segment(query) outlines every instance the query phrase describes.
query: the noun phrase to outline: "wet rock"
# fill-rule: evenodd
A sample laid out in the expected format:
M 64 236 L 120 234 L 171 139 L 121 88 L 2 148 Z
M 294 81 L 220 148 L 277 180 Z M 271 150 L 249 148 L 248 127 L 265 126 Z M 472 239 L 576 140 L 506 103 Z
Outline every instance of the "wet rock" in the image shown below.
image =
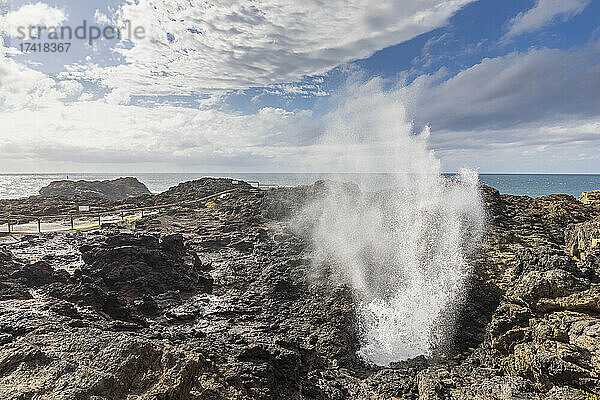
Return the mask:
M 117 292 L 122 296 L 133 298 L 148 295 L 156 295 L 174 290 L 191 293 L 199 289 L 205 290 L 210 288 L 210 279 L 199 274 L 192 265 L 185 264 L 182 259 L 185 248 L 182 235 L 167 236 L 161 239 L 152 236 L 120 234 L 108 238 L 104 243 L 82 247 L 82 253 L 85 264 L 80 273 L 110 291 Z
M 61 233 L 47 243 L 50 256 L 30 263 L 0 248 L 0 398 L 93 398 L 97 399 L 146 398 L 203 400 L 212 399 L 461 399 L 545 399 L 582 398 L 581 390 L 598 394 L 600 326 L 600 251 L 592 243 L 599 211 L 564 194 L 537 198 L 503 195 L 491 187 L 480 188 L 488 213 L 487 233 L 479 251 L 468 260 L 473 269 L 462 306 L 452 311 L 457 331 L 431 356 L 395 363 L 385 368 L 372 365 L 356 356 L 361 343 L 353 292 L 323 265 L 315 266 L 308 241 L 286 221 L 308 202 L 318 205 L 319 196 L 326 190 L 359 191 L 357 186 L 320 182 L 316 185 L 259 192 L 244 182 L 209 178 L 179 185 L 159 196 L 148 195 L 125 200 L 120 204 L 141 205 L 170 202 L 190 202 L 184 206 L 150 217 L 126 230 L 118 226 L 62 239 Z M 43 237 L 13 245 L 20 253 L 44 247 Z M 192 200 L 233 188 L 233 192 L 215 198 L 211 207 Z M 62 243 L 69 243 L 63 255 L 55 249 Z M 59 266 L 67 263 L 77 266 L 65 272 Z
M 14 299 L 29 299 L 33 297 L 27 287 L 16 282 L 0 282 L 0 301 Z
M 11 253 L 7 251 L 0 252 L 0 300 L 19 299 L 28 299 L 32 297 L 31 290 L 35 288 L 58 281 L 66 281 L 69 275 L 62 271 L 55 271 L 52 266 L 45 262 L 26 263 L 18 259 L 14 259 Z
M 5 266 L 3 265 L 7 264 L 13 260 L 12 255 L 9 251 L 2 249 L 0 249 L 0 265 Z

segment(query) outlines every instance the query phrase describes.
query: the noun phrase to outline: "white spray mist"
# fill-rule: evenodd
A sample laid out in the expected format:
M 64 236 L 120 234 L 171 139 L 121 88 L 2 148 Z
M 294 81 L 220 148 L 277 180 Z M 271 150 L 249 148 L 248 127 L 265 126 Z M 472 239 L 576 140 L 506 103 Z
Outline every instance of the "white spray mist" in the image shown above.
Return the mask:
M 461 299 L 469 272 L 465 256 L 477 243 L 484 224 L 484 212 L 479 193 L 477 172 L 462 170 L 458 182 L 449 182 L 440 175 L 440 162 L 427 147 L 429 127 L 416 136 L 407 115 L 407 100 L 411 95 L 408 88 L 383 89 L 383 80 L 374 79 L 366 83 L 350 85 L 338 108 L 327 116 L 327 130 L 313 157 L 320 160 L 321 164 L 338 171 L 356 173 L 377 171 L 395 173 L 390 190 L 376 193 L 358 193 L 343 186 L 333 185 L 327 189 L 326 196 L 305 209 L 303 215 L 319 216 L 311 229 L 317 256 L 329 260 L 343 278 L 355 290 L 362 343 L 358 355 L 371 362 L 384 366 L 420 355 L 429 355 L 451 328 L 440 325 L 453 319 L 449 315 Z M 361 187 L 373 187 L 364 174 L 359 183 Z

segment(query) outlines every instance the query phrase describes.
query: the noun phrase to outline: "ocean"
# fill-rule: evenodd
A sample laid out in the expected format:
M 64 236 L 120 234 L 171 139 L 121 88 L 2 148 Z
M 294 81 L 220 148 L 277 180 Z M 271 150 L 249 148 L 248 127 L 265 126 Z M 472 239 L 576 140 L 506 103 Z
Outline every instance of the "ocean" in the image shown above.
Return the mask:
M 158 193 L 183 182 L 207 176 L 216 177 L 226 177 L 249 181 L 257 181 L 262 184 L 281 185 L 295 185 L 310 184 L 320 179 L 340 179 L 360 182 L 365 175 L 349 174 L 338 175 L 330 174 L 304 173 L 149 173 L 120 174 L 69 174 L 69 179 L 76 180 L 96 180 L 113 179 L 123 176 L 135 176 L 148 187 L 151 192 Z M 556 174 L 480 174 L 479 179 L 480 183 L 495 187 L 502 193 L 535 197 L 556 193 L 568 194 L 578 197 L 583 191 L 600 190 L 600 175 Z M 0 199 L 19 198 L 37 194 L 40 188 L 47 185 L 52 181 L 66 179 L 66 174 L 0 174 Z M 369 174 L 369 180 L 374 186 L 365 189 L 385 188 L 391 181 L 392 174 Z M 449 177 L 453 174 L 444 174 Z

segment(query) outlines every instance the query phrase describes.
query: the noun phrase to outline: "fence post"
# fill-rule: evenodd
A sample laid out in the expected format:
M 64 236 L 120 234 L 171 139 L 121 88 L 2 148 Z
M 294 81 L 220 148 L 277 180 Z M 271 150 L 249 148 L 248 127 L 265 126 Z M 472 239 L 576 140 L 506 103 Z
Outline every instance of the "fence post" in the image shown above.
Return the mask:
M 102 216 L 98 215 L 98 226 L 101 227 L 101 217 Z
M 8 233 L 11 233 L 11 219 L 9 215 L 8 218 Z
M 144 211 L 142 208 L 141 213 L 141 218 L 145 217 L 144 216 Z
M 39 218 L 37 219 L 38 225 L 38 232 L 41 233 L 41 218 Z
M 71 229 L 74 229 L 74 220 L 73 216 L 70 217 Z

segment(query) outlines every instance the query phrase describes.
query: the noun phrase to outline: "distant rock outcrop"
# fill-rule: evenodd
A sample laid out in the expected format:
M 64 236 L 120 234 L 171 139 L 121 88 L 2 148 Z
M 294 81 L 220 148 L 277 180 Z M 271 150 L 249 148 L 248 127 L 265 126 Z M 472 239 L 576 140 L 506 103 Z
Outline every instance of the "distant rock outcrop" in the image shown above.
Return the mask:
M 99 198 L 114 201 L 118 201 L 133 197 L 151 194 L 147 187 L 135 178 L 131 177 L 126 177 L 113 180 L 95 181 L 73 181 L 65 180 L 52 182 L 47 186 L 42 188 L 39 192 L 42 197 L 57 197 L 69 199 L 76 197 L 85 198 Z
M 44 216 L 56 214 L 77 213 L 79 205 L 89 205 L 95 213 L 118 208 L 135 208 L 177 203 L 194 202 L 211 195 L 221 192 L 232 190 L 246 191 L 255 190 L 250 184 L 243 181 L 224 178 L 203 178 L 198 180 L 182 183 L 156 195 L 149 192 L 147 188 L 135 178 L 122 178 L 111 181 L 56 181 L 40 190 L 41 194 L 19 199 L 0 199 L 0 215 L 21 215 Z
M 199 199 L 216 193 L 234 189 L 251 189 L 251 185 L 244 181 L 225 178 L 215 178 L 205 177 L 200 179 L 181 183 L 155 196 L 153 200 L 155 204 L 167 204 L 175 202 L 195 201 Z

